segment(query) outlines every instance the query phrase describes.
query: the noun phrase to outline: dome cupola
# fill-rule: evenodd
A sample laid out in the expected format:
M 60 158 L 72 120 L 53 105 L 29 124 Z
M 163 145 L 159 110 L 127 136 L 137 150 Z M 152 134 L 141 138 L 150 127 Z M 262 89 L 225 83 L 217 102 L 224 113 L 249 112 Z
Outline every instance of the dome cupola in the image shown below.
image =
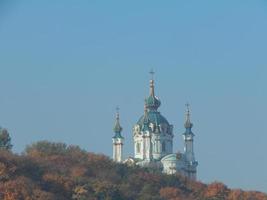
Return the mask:
M 189 106 L 190 106 L 187 102 L 186 107 L 187 107 L 186 114 L 186 118 L 184 126 L 186 129 L 185 135 L 186 134 L 193 134 L 191 130 L 193 126 L 193 123 L 191 123 L 190 116 L 190 110 Z
M 149 97 L 145 99 L 145 108 L 144 115 L 141 116 L 137 123 L 137 125 L 139 125 L 141 131 L 150 131 L 159 133 L 162 132 L 170 134 L 172 134 L 172 127 L 167 120 L 158 110 L 161 104 L 160 100 L 155 96 L 154 85 L 154 81 L 153 77 L 154 73 L 152 70 L 150 73 L 152 77 L 150 81 L 150 90 Z
M 148 98 L 146 98 L 145 102 L 148 110 L 156 110 L 160 107 L 161 103 L 158 97 L 155 96 L 154 87 L 154 78 L 153 80 L 154 71 L 152 71 L 149 73 L 153 76 L 152 77 L 150 81 L 150 94 Z
M 112 138 L 123 138 L 121 134 L 122 130 L 122 128 L 119 121 L 119 109 L 117 106 L 116 111 L 117 109 L 115 124 L 113 130 L 115 134 L 116 135 Z

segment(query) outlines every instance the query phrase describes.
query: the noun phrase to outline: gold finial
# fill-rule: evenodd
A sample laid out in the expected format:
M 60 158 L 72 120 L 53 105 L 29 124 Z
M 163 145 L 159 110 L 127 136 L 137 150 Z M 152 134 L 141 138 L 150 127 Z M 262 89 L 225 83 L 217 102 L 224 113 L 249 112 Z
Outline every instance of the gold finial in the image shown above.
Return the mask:
M 154 77 L 155 71 L 154 73 L 153 68 L 149 73 L 151 74 L 150 87 L 150 96 L 154 96 L 153 97 L 155 96 L 154 89 Z

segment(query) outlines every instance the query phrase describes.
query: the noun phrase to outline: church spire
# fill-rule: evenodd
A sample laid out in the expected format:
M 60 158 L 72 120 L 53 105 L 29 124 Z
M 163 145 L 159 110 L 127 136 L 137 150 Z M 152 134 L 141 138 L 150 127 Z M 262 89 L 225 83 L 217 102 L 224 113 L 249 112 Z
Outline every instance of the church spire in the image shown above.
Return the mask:
M 123 143 L 124 139 L 121 134 L 122 128 L 120 125 L 119 118 L 119 109 L 117 106 L 116 111 L 116 118 L 115 125 L 113 129 L 115 133 L 115 135 L 112 139 L 113 143 L 113 160 L 116 162 L 122 162 L 123 152 Z
M 186 107 L 186 120 L 184 125 L 186 129 L 185 133 L 183 134 L 184 142 L 184 149 L 185 159 L 187 163 L 187 165 L 185 169 L 186 175 L 188 177 L 193 180 L 196 180 L 197 170 L 198 163 L 195 159 L 194 152 L 194 147 L 193 143 L 194 139 L 194 134 L 191 129 L 192 129 L 193 125 L 191 122 L 190 117 L 190 112 L 189 105 L 187 102 Z
M 113 130 L 115 134 L 114 138 L 123 138 L 121 135 L 122 127 L 121 127 L 119 119 L 120 119 L 119 114 L 119 107 L 117 107 L 116 110 L 116 117 L 115 124 Z
M 191 129 L 193 126 L 192 122 L 191 124 L 190 115 L 190 105 L 188 102 L 186 105 L 186 116 L 185 125 L 184 123 L 185 128 L 191 130 Z

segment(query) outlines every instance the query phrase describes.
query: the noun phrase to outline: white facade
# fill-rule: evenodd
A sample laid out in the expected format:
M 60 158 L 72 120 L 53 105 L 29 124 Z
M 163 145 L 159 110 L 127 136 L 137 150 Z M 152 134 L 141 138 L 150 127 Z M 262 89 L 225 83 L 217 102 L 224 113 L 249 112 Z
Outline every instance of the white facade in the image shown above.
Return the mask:
M 113 138 L 113 160 L 116 162 L 122 162 L 123 148 L 123 138 Z
M 173 138 L 172 129 L 169 133 L 157 131 L 157 133 L 155 130 L 151 129 L 151 131 L 147 130 L 145 131 L 141 131 L 141 129 L 140 125 L 136 124 L 133 131 L 134 147 L 134 158 L 144 160 L 158 160 L 166 155 L 171 154 L 173 151 Z M 154 126 L 152 123 L 150 127 Z

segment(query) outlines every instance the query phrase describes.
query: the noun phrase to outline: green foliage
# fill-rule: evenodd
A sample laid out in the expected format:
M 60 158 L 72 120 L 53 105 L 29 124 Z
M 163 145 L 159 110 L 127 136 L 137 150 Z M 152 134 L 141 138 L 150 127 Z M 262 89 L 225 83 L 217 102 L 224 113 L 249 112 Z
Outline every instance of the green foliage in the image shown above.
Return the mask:
M 16 155 L 9 151 L 0 151 L 0 199 L 9 200 L 25 199 L 30 200 L 252 200 L 267 200 L 266 194 L 255 192 L 247 192 L 240 190 L 231 190 L 221 183 L 216 182 L 208 185 L 198 182 L 190 181 L 178 175 L 166 175 L 154 170 L 145 169 L 136 166 L 130 167 L 123 164 L 118 164 L 111 161 L 108 157 L 87 152 L 76 146 L 69 146 L 63 143 L 53 143 L 46 141 L 42 141 L 33 144 L 27 147 L 23 155 Z
M 11 143 L 11 138 L 8 131 L 6 130 L 8 129 L 4 129 L 0 127 L 0 150 L 11 150 L 13 145 Z
M 63 143 L 53 143 L 46 141 L 42 141 L 35 143 L 29 146 L 27 146 L 25 152 L 29 155 L 39 154 L 41 156 L 46 156 L 59 155 L 63 155 L 67 153 L 67 145 Z

